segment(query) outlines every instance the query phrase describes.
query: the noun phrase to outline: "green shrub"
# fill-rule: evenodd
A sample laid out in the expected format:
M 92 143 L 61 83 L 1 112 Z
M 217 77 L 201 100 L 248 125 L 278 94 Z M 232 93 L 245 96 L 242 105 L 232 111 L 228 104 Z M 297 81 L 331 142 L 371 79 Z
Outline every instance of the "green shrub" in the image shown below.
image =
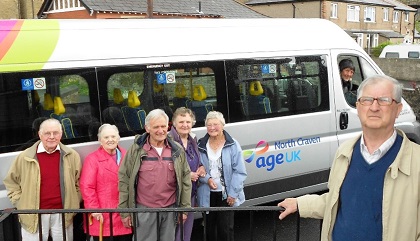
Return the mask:
M 371 53 L 374 57 L 379 57 L 380 54 L 385 46 L 389 45 L 392 43 L 389 41 L 387 41 L 382 43 L 376 47 L 372 48 Z

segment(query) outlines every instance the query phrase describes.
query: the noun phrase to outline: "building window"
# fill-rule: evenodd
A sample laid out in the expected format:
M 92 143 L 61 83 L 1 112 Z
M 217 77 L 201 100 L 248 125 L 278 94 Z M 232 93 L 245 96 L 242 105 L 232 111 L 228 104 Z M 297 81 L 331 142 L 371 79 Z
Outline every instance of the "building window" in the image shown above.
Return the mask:
M 357 42 L 359 45 L 360 46 L 363 48 L 363 33 L 354 33 L 357 37 Z
M 360 8 L 359 6 L 349 5 L 347 7 L 347 21 L 354 22 L 359 22 L 359 16 Z
M 383 8 L 383 21 L 389 21 L 389 8 Z
M 409 22 L 409 12 L 405 12 L 405 22 Z
M 399 12 L 394 10 L 393 15 L 393 23 L 398 23 L 399 13 Z
M 373 47 L 377 47 L 379 44 L 379 34 L 373 34 L 372 48 Z
M 376 18 L 375 20 L 375 7 L 365 7 L 364 14 L 365 16 L 364 21 L 367 22 L 375 22 Z
M 53 0 L 53 5 L 51 10 L 53 11 L 57 11 L 69 9 L 82 8 L 80 1 L 76 0 L 77 1 L 73 0 L 71 1 L 65 0 Z
M 331 18 L 338 18 L 338 14 L 337 16 L 338 10 L 338 4 L 336 3 L 332 3 L 331 6 Z

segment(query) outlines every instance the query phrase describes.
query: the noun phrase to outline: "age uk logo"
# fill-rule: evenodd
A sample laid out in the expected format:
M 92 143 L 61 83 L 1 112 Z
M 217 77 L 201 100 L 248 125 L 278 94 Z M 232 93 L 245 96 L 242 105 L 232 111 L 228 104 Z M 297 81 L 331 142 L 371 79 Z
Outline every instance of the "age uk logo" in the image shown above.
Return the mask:
M 265 153 L 269 148 L 269 146 L 267 142 L 263 140 L 259 141 L 254 150 L 247 150 L 243 151 L 243 155 L 247 163 L 251 163 L 253 160 L 256 154 L 259 155 Z M 256 149 L 262 146 L 264 146 L 262 149 L 258 150 Z M 248 158 L 245 157 L 249 156 L 248 157 Z

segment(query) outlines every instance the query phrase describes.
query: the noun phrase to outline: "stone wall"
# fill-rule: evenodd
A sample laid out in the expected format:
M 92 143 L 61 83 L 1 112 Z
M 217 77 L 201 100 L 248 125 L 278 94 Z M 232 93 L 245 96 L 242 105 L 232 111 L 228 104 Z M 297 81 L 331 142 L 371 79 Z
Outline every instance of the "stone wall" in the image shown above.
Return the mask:
M 403 82 L 405 87 L 409 87 L 411 84 L 411 82 L 416 82 L 417 86 L 420 86 L 420 59 L 411 59 L 379 58 L 373 58 L 373 59 L 383 71 L 386 74 L 394 78 Z

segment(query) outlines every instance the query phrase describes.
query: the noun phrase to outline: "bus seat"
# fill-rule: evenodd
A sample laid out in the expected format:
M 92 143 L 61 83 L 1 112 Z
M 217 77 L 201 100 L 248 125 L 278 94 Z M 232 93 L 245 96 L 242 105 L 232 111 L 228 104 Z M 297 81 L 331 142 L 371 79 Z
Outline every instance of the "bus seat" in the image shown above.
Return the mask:
M 187 93 L 186 90 L 185 86 L 181 83 L 177 83 L 175 89 L 175 96 L 178 98 L 186 98 Z
M 65 117 L 61 119 L 61 123 L 63 128 L 63 132 L 65 136 L 65 138 L 69 139 L 74 138 L 76 137 L 75 132 L 74 132 L 72 123 L 70 119 L 70 118 Z
M 153 83 L 153 89 L 155 93 L 159 93 L 163 92 L 164 88 L 164 85 L 162 84 L 158 84 L 156 79 Z
M 264 90 L 263 89 L 260 81 L 253 81 L 250 83 L 249 92 L 251 96 L 258 96 L 263 94 L 264 92 Z
M 242 113 L 244 116 L 248 116 L 249 115 L 248 110 L 248 105 L 247 96 L 243 95 L 240 95 L 240 101 L 242 108 Z
M 173 106 L 176 108 L 183 107 L 187 107 L 187 103 L 188 99 L 186 96 L 187 96 L 187 92 L 185 86 L 181 83 L 177 83 L 175 89 L 175 96 L 172 101 L 173 101 Z
M 34 105 L 38 105 L 40 101 L 40 99 L 39 94 L 37 90 L 34 90 Z
M 132 91 L 129 91 L 128 95 L 127 104 L 129 107 L 134 108 L 139 107 L 141 103 L 140 100 L 137 95 L 135 91 L 131 90 Z
M 113 93 L 113 99 L 115 104 L 120 105 L 118 104 L 123 104 L 124 100 L 124 97 L 123 97 L 120 89 L 118 88 L 114 88 Z
M 134 131 L 136 130 L 140 130 L 144 128 L 145 118 L 145 112 L 140 106 L 141 103 L 135 91 L 131 90 L 133 91 L 129 91 L 128 95 L 127 104 L 129 105 L 121 107 L 121 110 L 128 130 Z M 140 117 L 142 117 L 143 116 L 143 112 L 144 112 L 144 119 Z M 137 113 L 140 111 L 142 113 Z
M 123 106 L 121 109 L 123 116 L 125 122 L 128 130 L 133 131 L 144 129 L 145 123 L 146 112 L 141 108 L 139 107 L 135 107 L 135 108 L 127 106 Z
M 56 116 L 62 116 L 66 111 L 66 110 L 63 103 L 62 104 L 62 100 L 61 97 L 56 97 L 58 96 L 54 97 L 54 110 L 53 114 Z M 60 117 L 59 119 L 61 119 Z
M 207 97 L 207 95 L 205 91 L 203 86 L 201 85 L 196 85 L 195 87 L 194 85 L 193 92 L 193 100 L 196 101 L 202 101 L 206 99 Z
M 127 131 L 128 129 L 126 124 L 124 118 L 122 111 L 119 107 L 111 106 L 107 108 L 102 112 L 103 120 L 104 123 L 108 123 L 117 126 L 117 127 L 120 132 Z
M 205 100 L 207 97 L 207 95 L 202 85 L 195 85 L 193 89 L 193 100 L 187 102 L 187 107 L 194 111 L 195 116 L 197 121 L 204 122 L 208 112 L 208 110 L 213 109 L 213 108 L 210 103 L 209 103 Z
M 54 108 L 54 104 L 53 100 L 51 96 L 51 94 L 47 93 L 45 93 L 44 96 L 44 106 L 43 104 L 44 110 L 53 110 Z
M 315 90 L 313 89 L 312 85 L 308 80 L 304 79 L 296 79 L 291 83 L 293 83 L 291 91 L 293 91 L 294 92 L 288 94 L 290 101 L 289 99 L 290 106 L 289 108 L 293 110 L 299 111 L 312 108 L 316 106 L 317 106 L 317 102 Z
M 271 113 L 271 107 L 269 98 L 268 98 L 264 95 L 264 91 L 263 89 L 260 81 L 252 81 L 250 84 L 249 92 L 249 96 L 247 101 L 248 107 L 248 111 L 249 115 L 253 115 L 266 114 Z

